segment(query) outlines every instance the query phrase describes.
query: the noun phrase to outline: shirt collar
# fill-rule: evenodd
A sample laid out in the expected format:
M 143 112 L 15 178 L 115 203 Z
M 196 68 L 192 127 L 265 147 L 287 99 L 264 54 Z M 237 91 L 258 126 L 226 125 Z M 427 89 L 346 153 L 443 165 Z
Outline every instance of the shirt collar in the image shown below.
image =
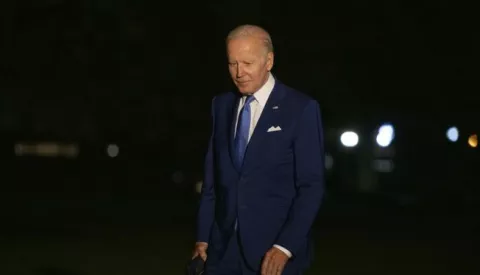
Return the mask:
M 265 106 L 270 95 L 275 85 L 275 79 L 271 73 L 269 72 L 268 80 L 267 81 L 258 91 L 253 94 L 257 102 L 263 107 Z

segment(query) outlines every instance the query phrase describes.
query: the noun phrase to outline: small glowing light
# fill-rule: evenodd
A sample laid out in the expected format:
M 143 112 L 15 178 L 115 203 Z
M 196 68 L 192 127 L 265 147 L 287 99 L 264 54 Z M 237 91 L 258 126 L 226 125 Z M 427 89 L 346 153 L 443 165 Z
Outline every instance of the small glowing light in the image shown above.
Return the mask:
M 387 147 L 390 145 L 394 138 L 394 129 L 392 125 L 390 124 L 384 124 L 379 128 L 378 133 L 376 139 L 377 144 L 382 147 Z
M 25 146 L 22 144 L 15 144 L 15 154 L 16 156 L 20 156 L 24 154 L 25 150 Z
M 41 143 L 37 143 L 25 144 L 23 143 L 15 144 L 15 154 L 18 156 L 28 155 L 32 155 L 42 157 L 58 157 L 75 158 L 78 154 L 79 149 L 77 144 L 62 144 L 54 142 L 43 142 Z
M 172 176 L 172 181 L 177 184 L 180 184 L 184 182 L 185 178 L 184 173 L 181 171 L 175 171 Z
M 459 136 L 459 132 L 457 128 L 458 127 L 450 127 L 447 131 L 446 135 L 448 140 L 451 140 L 449 141 L 454 142 L 458 141 Z
M 327 154 L 325 156 L 325 168 L 328 170 L 332 169 L 333 165 L 333 157 L 331 155 Z
M 373 168 L 377 171 L 383 173 L 389 173 L 393 171 L 394 169 L 394 164 L 392 160 L 378 159 L 379 160 L 374 160 L 373 164 Z
M 470 136 L 468 140 L 468 144 L 473 148 L 476 148 L 478 145 L 478 136 L 475 134 L 474 134 Z
M 118 156 L 119 152 L 119 147 L 115 144 L 109 144 L 107 147 L 107 153 L 109 157 L 114 158 Z
M 359 139 L 358 135 L 355 132 L 351 131 L 347 131 L 342 134 L 340 138 L 341 143 L 346 147 L 354 147 L 358 145 Z
M 196 181 L 195 188 L 196 193 L 200 194 L 201 192 L 202 187 L 203 183 L 203 181 L 198 181 L 197 183 Z

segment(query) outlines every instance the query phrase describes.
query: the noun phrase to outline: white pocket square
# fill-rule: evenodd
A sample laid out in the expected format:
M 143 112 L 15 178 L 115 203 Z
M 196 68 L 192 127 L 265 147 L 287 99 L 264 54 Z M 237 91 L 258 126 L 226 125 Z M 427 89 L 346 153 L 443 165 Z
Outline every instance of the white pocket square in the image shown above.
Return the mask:
M 281 131 L 281 128 L 279 126 L 273 127 L 275 126 L 272 126 L 266 131 L 269 132 Z

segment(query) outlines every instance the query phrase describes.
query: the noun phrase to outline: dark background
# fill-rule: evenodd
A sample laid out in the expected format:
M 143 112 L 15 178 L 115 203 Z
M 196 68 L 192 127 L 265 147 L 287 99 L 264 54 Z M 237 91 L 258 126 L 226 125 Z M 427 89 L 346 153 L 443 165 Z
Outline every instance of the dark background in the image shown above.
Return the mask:
M 327 152 L 334 160 L 332 168 L 327 171 L 327 194 L 315 227 L 317 254 L 311 274 L 479 274 L 473 247 L 478 244 L 479 153 L 467 144 L 468 136 L 479 132 L 478 64 L 480 43 L 475 5 L 451 1 L 329 1 L 325 2 L 231 1 L 207 1 L 177 2 L 109 0 L 86 1 L 39 0 L 33 1 L 4 1 L 0 3 L 0 146 L 2 158 L 0 204 L 0 274 L 77 274 L 81 275 L 180 274 L 194 243 L 194 223 L 197 198 L 194 184 L 202 178 L 203 158 L 209 133 L 209 112 L 212 97 L 231 88 L 225 57 L 224 39 L 230 29 L 245 23 L 261 24 L 271 33 L 276 53 L 274 73 L 281 81 L 316 98 L 322 108 Z M 42 142 L 76 145 L 80 153 L 74 159 L 61 156 L 42 156 L 38 150 L 19 156 L 14 144 L 36 144 Z M 381 150 L 374 143 L 374 131 L 385 121 L 394 124 L 396 137 L 389 149 Z M 343 148 L 339 140 L 342 131 L 351 129 L 361 136 L 357 148 Z M 374 159 L 389 159 L 396 165 L 391 173 L 379 173 L 370 167 Z M 460 130 L 460 141 L 451 144 L 444 133 L 452 125 Z M 119 155 L 112 159 L 106 152 L 108 143 L 119 146 Z

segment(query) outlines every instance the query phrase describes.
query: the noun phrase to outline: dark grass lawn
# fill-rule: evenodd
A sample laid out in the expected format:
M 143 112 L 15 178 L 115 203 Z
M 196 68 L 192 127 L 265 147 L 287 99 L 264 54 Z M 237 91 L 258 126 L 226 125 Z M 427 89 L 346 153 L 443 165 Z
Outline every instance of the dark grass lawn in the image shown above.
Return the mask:
M 162 223 L 148 221 L 145 217 L 133 216 L 128 222 L 111 219 L 83 221 L 72 219 L 23 221 L 23 225 L 18 224 L 4 229 L 0 239 L 0 274 L 5 275 L 41 274 L 46 275 L 136 275 L 181 274 L 192 247 L 193 225 L 189 216 L 171 216 Z M 419 274 L 451 275 L 480 274 L 474 263 L 471 234 L 460 234 L 459 230 L 446 228 L 446 224 L 458 229 L 459 223 L 445 222 L 440 216 L 435 223 L 425 224 L 408 217 L 393 219 L 378 217 L 355 217 L 330 215 L 319 218 L 315 229 L 316 255 L 314 264 L 309 274 L 345 275 L 350 274 L 390 275 Z
M 194 227 L 195 198 L 187 193 L 176 193 L 171 183 L 162 180 L 162 176 L 115 167 L 98 166 L 97 170 L 79 173 L 79 168 L 60 167 L 56 164 L 43 167 L 34 162 L 30 167 L 23 163 L 20 170 L 5 168 L 5 177 L 13 179 L 0 194 L 0 275 L 181 275 L 193 245 Z M 361 196 L 326 199 L 314 229 L 316 248 L 315 260 L 309 274 L 342 275 L 404 275 L 408 274 L 435 275 L 479 275 L 480 271 L 474 246 L 478 244 L 478 215 L 475 209 L 470 210 L 470 217 L 461 209 L 451 211 L 444 207 L 446 199 L 427 209 L 394 207 L 383 201 L 376 201 Z M 59 174 L 55 171 L 65 171 Z

